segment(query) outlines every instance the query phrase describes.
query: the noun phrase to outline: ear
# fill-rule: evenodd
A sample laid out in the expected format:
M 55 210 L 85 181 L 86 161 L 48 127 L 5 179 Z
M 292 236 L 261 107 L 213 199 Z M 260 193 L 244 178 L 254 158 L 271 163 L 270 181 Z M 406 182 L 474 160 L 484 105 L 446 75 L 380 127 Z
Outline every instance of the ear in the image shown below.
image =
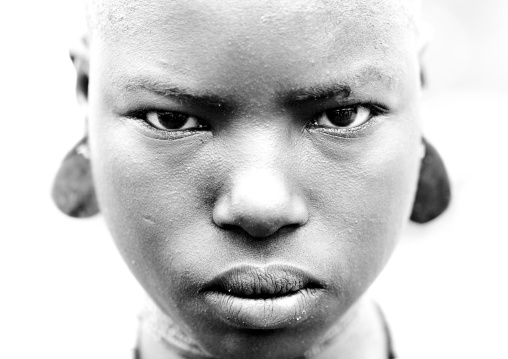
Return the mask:
M 422 89 L 425 90 L 427 89 L 427 81 L 425 61 L 425 57 L 427 50 L 431 33 L 430 28 L 427 24 L 420 24 L 418 28 L 417 39 L 417 53 L 420 69 L 420 80 Z
M 89 42 L 87 36 L 83 36 L 80 40 L 73 44 L 70 50 L 70 57 L 74 65 L 76 72 L 76 92 L 78 103 L 85 109 L 88 104 L 88 97 L 89 75 L 90 62 L 89 57 Z
M 99 208 L 95 192 L 89 157 L 89 151 L 87 139 L 86 135 L 67 155 L 64 159 L 58 171 L 53 184 L 52 193 L 52 197 L 56 205 L 61 211 L 69 216 L 81 218 L 93 216 L 99 212 Z M 86 120 L 88 113 L 89 59 L 89 46 L 85 36 L 70 49 L 70 56 L 76 70 L 77 78 L 76 87 L 77 99 L 83 111 L 83 116 Z

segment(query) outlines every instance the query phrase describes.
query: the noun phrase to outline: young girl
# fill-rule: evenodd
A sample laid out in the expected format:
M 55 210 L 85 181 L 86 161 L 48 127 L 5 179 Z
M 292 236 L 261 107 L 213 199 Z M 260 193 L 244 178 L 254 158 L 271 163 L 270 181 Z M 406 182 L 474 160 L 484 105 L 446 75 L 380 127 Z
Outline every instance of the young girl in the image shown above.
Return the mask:
M 87 114 L 87 137 L 69 154 L 57 179 L 54 196 L 61 209 L 74 216 L 87 216 L 101 210 L 121 254 L 153 302 L 142 317 L 137 355 L 142 358 L 392 358 L 387 328 L 378 307 L 363 295 L 389 259 L 403 225 L 410 216 L 421 223 L 441 213 L 449 198 L 445 175 L 433 149 L 421 137 L 419 106 L 422 75 L 418 56 L 422 46 L 414 2 L 406 0 L 261 1 L 99 0 L 88 3 L 89 32 L 84 43 L 72 53 L 78 76 L 78 96 Z

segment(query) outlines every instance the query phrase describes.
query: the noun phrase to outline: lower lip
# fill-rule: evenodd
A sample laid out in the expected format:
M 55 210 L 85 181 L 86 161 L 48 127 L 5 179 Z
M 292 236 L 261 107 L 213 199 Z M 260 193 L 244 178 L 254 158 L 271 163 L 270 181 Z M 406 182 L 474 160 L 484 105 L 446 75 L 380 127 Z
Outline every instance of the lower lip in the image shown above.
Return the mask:
M 239 297 L 220 292 L 207 292 L 205 295 L 205 300 L 212 309 L 215 315 L 220 319 L 236 327 L 247 329 L 277 329 L 296 326 L 306 321 L 314 311 L 322 295 L 323 289 L 303 289 L 290 295 L 275 297 L 272 298 L 254 299 Z

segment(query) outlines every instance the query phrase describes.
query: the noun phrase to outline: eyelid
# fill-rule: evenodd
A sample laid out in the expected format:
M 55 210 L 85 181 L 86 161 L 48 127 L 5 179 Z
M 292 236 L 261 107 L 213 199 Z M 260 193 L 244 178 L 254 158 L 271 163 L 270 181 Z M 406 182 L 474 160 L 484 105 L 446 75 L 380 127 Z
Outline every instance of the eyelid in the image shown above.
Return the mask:
M 147 122 L 149 122 L 148 119 L 148 114 L 152 113 L 165 114 L 169 113 L 180 114 L 186 116 L 190 118 L 194 118 L 201 124 L 199 125 L 204 125 L 202 120 L 201 117 L 181 111 L 173 110 L 148 109 L 142 109 L 140 110 L 136 110 L 128 113 L 126 116 L 127 117 L 133 118 Z M 172 130 L 167 130 L 170 131 Z
M 184 112 L 171 110 L 166 110 L 150 108 L 145 109 L 138 109 L 126 113 L 123 117 L 135 120 L 142 128 L 143 132 L 148 131 L 151 136 L 164 140 L 172 140 L 187 137 L 201 133 L 209 127 L 205 124 L 203 124 L 201 118 Z M 187 116 L 196 118 L 200 124 L 199 127 L 187 128 L 189 129 L 166 130 L 158 128 L 153 125 L 147 120 L 147 115 L 151 112 L 166 113 L 171 112 L 183 114 Z
M 377 118 L 388 115 L 390 111 L 387 107 L 378 103 L 368 102 L 355 102 L 351 103 L 347 103 L 339 106 L 331 106 L 317 113 L 306 127 L 306 130 L 313 132 L 320 132 L 340 137 L 351 138 L 358 137 L 361 133 L 375 124 Z M 366 107 L 371 113 L 369 119 L 360 125 L 353 127 L 346 128 L 334 127 L 329 127 L 318 125 L 317 122 L 321 116 L 328 111 L 335 110 L 352 108 L 355 107 Z
M 166 131 L 188 130 L 200 128 L 200 123 L 197 117 L 185 114 L 179 112 L 167 111 L 163 112 L 157 111 L 150 111 L 146 113 L 144 120 L 153 126 L 161 130 Z M 162 123 L 162 117 L 169 114 L 184 120 L 183 125 L 178 128 L 163 128 L 165 127 Z

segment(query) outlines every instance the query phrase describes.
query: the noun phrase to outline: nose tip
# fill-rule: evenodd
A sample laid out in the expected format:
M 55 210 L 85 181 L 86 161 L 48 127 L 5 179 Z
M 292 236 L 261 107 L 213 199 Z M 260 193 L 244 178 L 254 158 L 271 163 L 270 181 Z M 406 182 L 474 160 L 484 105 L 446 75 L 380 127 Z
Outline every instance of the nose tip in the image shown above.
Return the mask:
M 272 175 L 268 173 L 258 172 L 243 175 L 234 181 L 229 192 L 219 197 L 213 211 L 213 220 L 221 228 L 239 227 L 253 237 L 267 237 L 275 233 L 281 228 L 289 226 L 300 226 L 306 223 L 308 219 L 308 211 L 304 199 L 300 195 L 290 188 L 284 179 Z

